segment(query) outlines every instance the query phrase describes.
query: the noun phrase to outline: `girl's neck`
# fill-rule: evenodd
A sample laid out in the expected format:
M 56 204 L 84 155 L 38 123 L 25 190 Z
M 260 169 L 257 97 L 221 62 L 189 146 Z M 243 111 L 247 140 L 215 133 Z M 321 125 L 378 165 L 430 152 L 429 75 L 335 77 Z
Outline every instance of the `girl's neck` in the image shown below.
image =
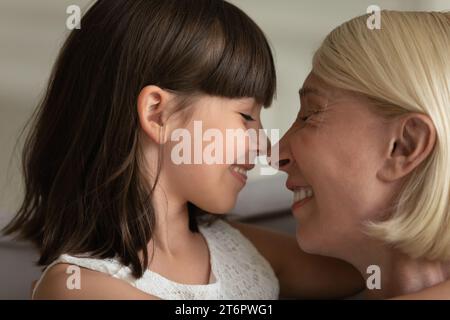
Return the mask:
M 152 252 L 154 250 L 169 256 L 174 256 L 183 251 L 186 244 L 187 244 L 196 236 L 189 230 L 189 216 L 186 202 L 180 201 L 173 198 L 168 195 L 161 197 L 156 193 L 155 194 L 153 204 L 155 212 L 156 225 L 153 231 L 152 239 L 149 244 L 149 248 Z

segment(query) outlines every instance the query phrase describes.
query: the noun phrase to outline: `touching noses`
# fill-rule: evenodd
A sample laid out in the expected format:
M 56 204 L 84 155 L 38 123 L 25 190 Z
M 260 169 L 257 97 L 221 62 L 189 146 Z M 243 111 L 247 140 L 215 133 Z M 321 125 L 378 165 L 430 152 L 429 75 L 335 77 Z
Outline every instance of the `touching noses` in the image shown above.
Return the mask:
M 271 141 L 264 130 L 260 121 L 256 125 L 249 130 L 254 130 L 249 136 L 249 141 L 250 149 L 249 151 L 254 153 L 254 156 L 266 156 L 270 154 Z

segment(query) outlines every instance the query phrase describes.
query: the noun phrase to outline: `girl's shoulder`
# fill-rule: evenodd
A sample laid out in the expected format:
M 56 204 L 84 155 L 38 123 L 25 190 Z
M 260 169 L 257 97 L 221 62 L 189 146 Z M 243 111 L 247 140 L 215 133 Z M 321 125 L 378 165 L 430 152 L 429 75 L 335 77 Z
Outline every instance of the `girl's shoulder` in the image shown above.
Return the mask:
M 72 299 L 140 299 L 151 300 L 156 298 L 137 289 L 125 281 L 116 278 L 106 273 L 68 263 L 63 260 L 57 260 L 46 268 L 41 277 L 35 285 L 32 294 L 32 299 L 57 300 Z

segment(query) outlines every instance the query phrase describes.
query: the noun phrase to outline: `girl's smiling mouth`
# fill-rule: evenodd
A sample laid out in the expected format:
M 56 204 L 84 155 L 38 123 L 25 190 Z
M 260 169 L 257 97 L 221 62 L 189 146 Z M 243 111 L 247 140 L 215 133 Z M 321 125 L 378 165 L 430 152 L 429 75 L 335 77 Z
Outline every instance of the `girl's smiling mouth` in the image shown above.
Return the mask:
M 245 185 L 248 178 L 246 173 L 254 167 L 254 165 L 248 166 L 250 165 L 232 165 L 230 168 L 231 174 L 236 178 L 242 183 Z

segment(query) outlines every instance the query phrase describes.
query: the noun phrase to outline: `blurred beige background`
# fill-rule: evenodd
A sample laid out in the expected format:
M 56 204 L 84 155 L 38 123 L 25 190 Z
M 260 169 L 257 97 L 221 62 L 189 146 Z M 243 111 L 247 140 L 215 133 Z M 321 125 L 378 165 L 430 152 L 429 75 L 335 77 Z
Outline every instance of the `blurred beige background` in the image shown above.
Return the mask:
M 5 225 L 19 205 L 22 197 L 22 185 L 20 171 L 20 143 L 14 155 L 13 150 L 20 130 L 42 96 L 51 68 L 59 48 L 67 34 L 65 22 L 67 18 L 66 9 L 69 5 L 77 5 L 84 9 L 92 1 L 84 0 L 1 0 L 0 5 L 0 187 L 0 227 Z M 383 9 L 402 10 L 450 10 L 450 0 L 391 0 L 387 1 L 349 0 L 336 1 L 330 0 L 230 0 L 249 14 L 263 29 L 268 37 L 274 51 L 278 76 L 278 95 L 273 106 L 262 114 L 263 123 L 266 128 L 279 128 L 281 136 L 287 130 L 299 110 L 298 90 L 309 71 L 313 53 L 327 33 L 340 24 L 352 17 L 366 13 L 368 5 L 376 4 Z M 27 298 L 30 281 L 38 275 L 39 270 L 31 266 L 36 254 L 30 247 L 24 244 L 16 244 L 3 239 L 0 244 L 0 298 Z M 285 179 L 283 175 L 259 177 L 255 169 L 248 184 L 248 188 L 242 193 L 234 212 L 244 217 L 273 213 L 288 212 L 291 196 L 282 185 Z M 291 218 L 286 215 L 259 221 L 263 224 L 291 233 L 295 227 Z

